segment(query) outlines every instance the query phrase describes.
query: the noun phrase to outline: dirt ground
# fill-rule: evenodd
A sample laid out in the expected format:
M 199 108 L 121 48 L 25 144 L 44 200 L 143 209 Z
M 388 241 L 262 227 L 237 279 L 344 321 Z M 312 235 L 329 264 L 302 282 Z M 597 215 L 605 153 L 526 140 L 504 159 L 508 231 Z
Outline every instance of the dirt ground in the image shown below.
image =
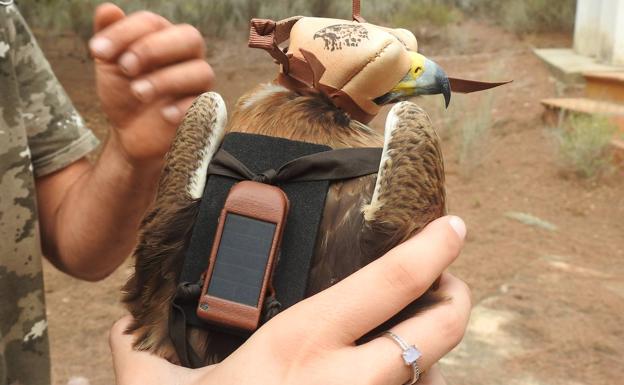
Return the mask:
M 421 100 L 441 132 L 447 167 L 450 210 L 467 221 L 469 234 L 464 252 L 451 270 L 470 284 L 475 308 L 465 341 L 441 363 L 450 383 L 470 385 L 623 384 L 624 373 L 624 170 L 620 169 L 591 182 L 561 172 L 552 131 L 542 123 L 540 99 L 556 95 L 558 88 L 546 69 L 531 52 L 533 46 L 566 46 L 572 43 L 562 36 L 537 36 L 522 40 L 497 28 L 469 22 L 454 31 L 463 37 L 450 46 L 447 40 L 435 36 L 421 43 L 421 49 L 444 67 L 450 75 L 479 78 L 515 79 L 511 85 L 492 91 L 491 129 L 469 167 L 458 162 L 462 140 L 457 127 L 477 117 L 480 105 L 487 100 L 486 96 L 456 96 L 448 111 L 443 111 L 441 98 Z M 81 282 L 65 276 L 46 264 L 45 273 L 54 384 L 65 384 L 73 377 L 85 377 L 94 385 L 112 384 L 113 378 L 106 336 L 111 323 L 125 313 L 119 302 L 119 289 L 132 269 L 129 261 L 108 279 L 95 284 Z M 107 123 L 99 111 L 95 97 L 91 62 L 82 59 L 83 46 L 70 36 L 42 38 L 42 43 L 59 77 L 88 123 L 102 139 L 106 136 Z M 244 38 L 228 43 L 208 42 L 213 53 L 210 59 L 218 76 L 217 89 L 231 106 L 241 93 L 260 81 L 269 80 L 276 69 L 265 54 L 245 49 Z M 375 128 L 382 128 L 381 116 L 374 122 Z M 540 220 L 526 220 L 528 214 Z

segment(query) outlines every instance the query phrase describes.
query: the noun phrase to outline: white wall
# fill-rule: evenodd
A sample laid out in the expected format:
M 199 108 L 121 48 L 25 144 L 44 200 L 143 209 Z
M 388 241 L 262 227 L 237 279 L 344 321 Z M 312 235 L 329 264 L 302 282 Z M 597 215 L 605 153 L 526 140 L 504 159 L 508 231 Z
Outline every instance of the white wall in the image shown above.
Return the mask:
M 596 58 L 600 61 L 608 64 L 619 65 L 624 65 L 624 0 L 577 0 L 577 5 L 574 42 L 574 48 L 578 53 Z

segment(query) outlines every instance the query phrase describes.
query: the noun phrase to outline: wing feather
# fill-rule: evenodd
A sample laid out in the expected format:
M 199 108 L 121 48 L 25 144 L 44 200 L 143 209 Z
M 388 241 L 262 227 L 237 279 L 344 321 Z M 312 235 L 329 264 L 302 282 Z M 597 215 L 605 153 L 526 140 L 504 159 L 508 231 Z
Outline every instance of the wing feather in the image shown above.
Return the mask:
M 445 214 L 444 166 L 438 137 L 427 114 L 413 103 L 403 102 L 395 106 L 388 115 L 384 137 L 384 147 L 379 174 L 332 184 L 329 190 L 309 279 L 308 294 L 312 295 L 328 287 L 349 275 L 416 233 L 432 220 Z
M 403 102 L 394 106 L 390 112 L 386 122 L 384 149 L 373 195 L 370 203 L 363 208 L 365 223 L 363 240 L 379 255 L 414 235 L 431 221 L 445 214 L 445 189 L 444 164 L 438 136 L 428 116 L 420 107 L 410 102 Z
M 438 138 L 426 113 L 414 104 L 405 102 L 395 106 L 390 113 L 386 126 L 383 155 L 378 174 L 330 184 L 310 272 L 307 295 L 312 295 L 334 284 L 380 256 L 389 249 L 422 229 L 425 225 L 445 213 L 444 167 Z M 136 321 L 133 328 L 137 337 L 137 347 L 176 361 L 167 330 L 170 304 L 175 291 L 175 282 L 183 263 L 184 248 L 188 243 L 198 208 L 198 200 L 205 183 L 205 170 L 225 130 L 225 106 L 217 94 L 204 94 L 189 110 L 166 159 L 155 205 L 144 221 L 138 247 L 135 252 L 137 262 L 135 274 L 127 284 L 125 300 Z M 366 147 L 380 145 L 380 135 L 337 111 L 322 97 L 298 96 L 284 89 L 266 86 L 249 94 L 255 99 L 242 98 L 228 130 L 250 132 L 324 144 L 334 147 Z M 189 342 L 207 363 L 219 362 L 238 344 L 214 333 L 188 327 Z M 421 308 L 432 301 L 422 298 L 414 309 Z M 413 314 L 411 307 L 404 314 Z
M 177 131 L 176 136 L 166 157 L 154 206 L 146 216 L 142 224 L 138 244 L 134 253 L 136 261 L 135 272 L 124 287 L 124 301 L 135 320 L 130 329 L 137 336 L 135 347 L 155 353 L 175 361 L 175 355 L 169 341 L 167 326 L 169 317 L 169 308 L 175 289 L 175 282 L 182 266 L 184 250 L 188 244 L 206 179 L 206 169 L 225 132 L 226 116 L 225 105 L 221 97 L 215 93 L 205 93 L 195 100 Z

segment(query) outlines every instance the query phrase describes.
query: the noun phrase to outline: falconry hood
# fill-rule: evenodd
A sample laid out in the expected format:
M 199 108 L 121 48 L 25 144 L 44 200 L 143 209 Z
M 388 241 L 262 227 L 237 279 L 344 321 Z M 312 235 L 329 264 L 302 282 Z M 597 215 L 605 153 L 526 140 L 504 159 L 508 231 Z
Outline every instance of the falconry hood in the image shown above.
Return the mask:
M 449 78 L 437 64 L 418 53 L 417 40 L 413 33 L 405 29 L 386 28 L 365 22 L 359 14 L 359 2 L 355 1 L 353 20 L 347 20 L 297 16 L 276 22 L 268 19 L 252 19 L 251 24 L 249 47 L 267 50 L 281 67 L 276 82 L 299 93 L 321 93 L 328 97 L 335 105 L 350 114 L 355 119 L 367 124 L 378 113 L 383 105 L 404 100 L 412 96 L 428 94 L 443 94 L 447 107 L 450 100 L 451 90 L 458 92 L 472 92 L 494 87 L 506 83 L 489 83 Z M 287 41 L 289 46 L 283 46 Z

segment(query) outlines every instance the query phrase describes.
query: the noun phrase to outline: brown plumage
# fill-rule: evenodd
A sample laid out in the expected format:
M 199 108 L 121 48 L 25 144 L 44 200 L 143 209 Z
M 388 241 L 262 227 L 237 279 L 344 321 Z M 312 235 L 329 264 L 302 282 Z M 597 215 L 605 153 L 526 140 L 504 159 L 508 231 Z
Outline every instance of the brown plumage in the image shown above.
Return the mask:
M 419 231 L 429 222 L 445 213 L 444 170 L 438 138 L 426 113 L 413 103 L 405 102 L 396 105 L 389 115 L 385 136 L 350 118 L 320 94 L 301 95 L 274 84 L 264 84 L 239 99 L 225 132 L 247 132 L 327 145 L 335 148 L 385 146 L 379 174 L 331 184 L 318 236 L 308 288 L 308 296 L 329 287 Z M 125 287 L 125 301 L 136 321 L 131 329 L 137 337 L 136 348 L 156 353 L 173 361 L 177 361 L 167 330 L 170 302 L 175 289 L 175 281 L 183 263 L 182 258 L 198 208 L 198 201 L 190 186 L 197 183 L 195 175 L 204 158 L 212 156 L 214 147 L 210 141 L 220 140 L 223 131 L 222 124 L 217 117 L 221 99 L 213 92 L 200 97 L 189 110 L 167 158 L 155 206 L 144 220 L 138 247 L 135 252 L 137 271 Z M 190 344 L 206 364 L 220 361 L 237 346 L 227 337 L 191 327 L 189 334 Z M 428 298 L 419 301 L 409 314 L 432 300 Z

